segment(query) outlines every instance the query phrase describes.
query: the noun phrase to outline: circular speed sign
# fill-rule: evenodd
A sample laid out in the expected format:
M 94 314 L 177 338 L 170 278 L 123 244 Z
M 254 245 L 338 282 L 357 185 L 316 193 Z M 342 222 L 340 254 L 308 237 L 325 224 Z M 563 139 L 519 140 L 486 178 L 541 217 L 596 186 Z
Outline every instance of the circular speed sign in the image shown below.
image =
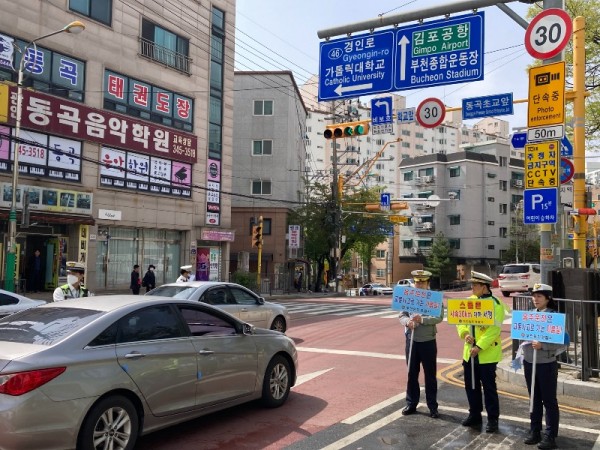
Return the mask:
M 573 27 L 571 19 L 567 12 L 558 8 L 551 8 L 543 11 L 534 18 L 529 25 L 526 31 L 525 38 L 525 46 L 529 54 L 535 58 L 540 59 L 549 59 L 559 54 L 566 46 L 571 36 Z
M 420 103 L 417 109 L 416 117 L 419 124 L 426 128 L 434 128 L 441 124 L 445 116 L 445 107 L 442 101 L 436 98 L 427 98 Z

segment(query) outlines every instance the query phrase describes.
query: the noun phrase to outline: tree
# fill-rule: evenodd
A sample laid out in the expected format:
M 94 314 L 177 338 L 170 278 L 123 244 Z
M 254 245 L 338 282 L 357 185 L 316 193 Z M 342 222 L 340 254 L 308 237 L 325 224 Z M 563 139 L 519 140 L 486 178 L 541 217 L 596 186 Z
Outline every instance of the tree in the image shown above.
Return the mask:
M 586 23 L 585 27 L 586 77 L 585 85 L 591 96 L 586 99 L 586 150 L 599 150 L 600 126 L 600 0 L 566 0 L 565 9 L 573 19 L 578 16 L 585 17 Z M 567 89 L 572 89 L 573 48 L 571 40 L 565 52 L 565 60 L 567 64 L 568 77 L 567 82 Z M 527 16 L 530 20 L 542 11 L 541 2 L 529 8 Z M 572 112 L 566 122 L 572 123 Z M 572 111 L 571 105 L 567 103 L 568 110 Z
M 434 238 L 430 254 L 426 260 L 426 268 L 432 273 L 433 277 L 437 277 L 439 280 L 440 287 L 445 286 L 450 281 L 455 278 L 456 271 L 456 267 L 451 258 L 452 251 L 448 240 L 441 231 Z

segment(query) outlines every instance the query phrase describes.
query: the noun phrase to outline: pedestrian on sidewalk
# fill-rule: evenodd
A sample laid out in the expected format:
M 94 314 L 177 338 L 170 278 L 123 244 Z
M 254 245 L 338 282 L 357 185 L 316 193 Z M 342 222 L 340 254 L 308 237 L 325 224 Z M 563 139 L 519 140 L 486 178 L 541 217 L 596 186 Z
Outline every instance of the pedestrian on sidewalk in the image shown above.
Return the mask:
M 140 290 L 141 286 L 141 280 L 139 270 L 139 265 L 135 264 L 131 273 L 130 280 L 130 288 L 132 291 L 133 295 L 139 295 Z
M 401 312 L 399 318 L 400 324 L 405 327 L 406 343 L 405 349 L 408 368 L 408 376 L 406 394 L 406 406 L 401 410 L 402 415 L 410 415 L 416 413 L 420 397 L 419 375 L 422 364 L 425 380 L 425 392 L 427 405 L 429 409 L 431 418 L 439 418 L 437 398 L 437 347 L 436 342 L 437 324 L 443 321 L 443 308 L 439 317 L 417 314 L 410 314 L 406 311 Z M 415 283 L 415 287 L 419 289 L 430 289 L 429 283 L 432 273 L 425 270 L 416 270 L 411 272 Z M 412 352 L 409 351 L 412 339 Z
M 469 298 L 494 300 L 494 325 L 485 326 L 463 325 L 457 325 L 458 336 L 465 341 L 463 351 L 463 366 L 465 389 L 469 405 L 469 416 L 462 421 L 462 425 L 479 428 L 482 423 L 483 400 L 485 396 L 485 407 L 488 418 L 486 433 L 495 433 L 498 429 L 498 423 L 500 412 L 496 381 L 496 370 L 498 362 L 502 360 L 501 333 L 501 326 L 504 320 L 505 309 L 503 304 L 491 293 L 492 278 L 484 274 L 471 271 L 472 294 Z M 474 384 L 472 374 L 472 361 L 474 361 Z
M 150 264 L 146 273 L 143 278 L 142 282 L 142 286 L 146 288 L 146 293 L 148 292 L 156 287 L 156 281 L 154 272 L 155 268 L 155 266 L 151 264 Z
M 535 371 L 535 379 L 533 397 L 533 409 L 530 413 L 530 431 L 524 443 L 528 445 L 538 444 L 538 449 L 553 449 L 557 448 L 555 440 L 558 434 L 559 424 L 559 408 L 557 398 L 557 387 L 558 371 L 557 352 L 562 346 L 561 344 L 543 343 L 538 341 L 528 342 L 521 341 L 523 352 L 523 360 L 524 372 L 528 391 L 531 397 L 534 349 L 537 351 Z M 533 303 L 535 307 L 532 311 L 541 312 L 556 312 L 556 304 L 552 296 L 552 287 L 546 284 L 537 283 L 533 286 L 532 293 Z M 546 426 L 544 434 L 542 436 L 542 421 L 544 410 Z

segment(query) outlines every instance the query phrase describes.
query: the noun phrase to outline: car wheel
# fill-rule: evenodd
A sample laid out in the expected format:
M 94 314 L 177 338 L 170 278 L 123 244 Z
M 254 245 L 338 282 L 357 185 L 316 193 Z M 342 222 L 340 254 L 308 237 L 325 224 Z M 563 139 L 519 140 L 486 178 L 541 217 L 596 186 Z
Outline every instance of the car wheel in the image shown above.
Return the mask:
M 502 295 L 506 297 L 509 297 L 510 296 L 510 292 L 506 291 L 502 291 Z
M 118 450 L 131 450 L 135 445 L 139 431 L 139 420 L 137 412 L 131 401 L 121 396 L 112 396 L 102 400 L 92 407 L 85 419 L 79 433 L 77 448 L 85 450 L 111 449 Z
M 271 330 L 275 330 L 281 332 L 281 333 L 285 333 L 287 328 L 285 319 L 281 316 L 277 316 L 273 321 L 270 328 Z
M 262 401 L 266 407 L 273 408 L 281 406 L 286 400 L 289 394 L 291 386 L 290 385 L 291 381 L 290 364 L 283 356 L 275 356 L 270 362 L 267 368 L 263 382 Z

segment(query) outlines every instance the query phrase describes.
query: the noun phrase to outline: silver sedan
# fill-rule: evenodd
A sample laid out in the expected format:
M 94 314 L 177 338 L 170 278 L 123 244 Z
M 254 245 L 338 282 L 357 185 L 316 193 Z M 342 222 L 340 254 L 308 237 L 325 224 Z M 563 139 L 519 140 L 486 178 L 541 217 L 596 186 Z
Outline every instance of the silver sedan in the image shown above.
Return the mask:
M 45 304 L 47 302 L 40 300 L 34 300 L 12 292 L 0 289 L 0 318 L 1 318 L 19 311 Z
M 285 333 L 289 326 L 290 316 L 286 308 L 282 305 L 265 301 L 264 299 L 248 289 L 236 283 L 201 281 L 193 281 L 189 282 L 165 284 L 145 294 L 193 300 L 209 304 L 226 311 L 241 320 L 252 324 L 258 327 L 275 330 Z
M 39 306 L 0 319 L 0 446 L 3 450 L 22 449 L 132 449 L 139 435 L 259 398 L 268 407 L 278 407 L 286 401 L 297 375 L 297 353 L 293 341 L 281 333 L 253 327 L 210 305 L 179 299 L 117 295 L 76 299 Z

